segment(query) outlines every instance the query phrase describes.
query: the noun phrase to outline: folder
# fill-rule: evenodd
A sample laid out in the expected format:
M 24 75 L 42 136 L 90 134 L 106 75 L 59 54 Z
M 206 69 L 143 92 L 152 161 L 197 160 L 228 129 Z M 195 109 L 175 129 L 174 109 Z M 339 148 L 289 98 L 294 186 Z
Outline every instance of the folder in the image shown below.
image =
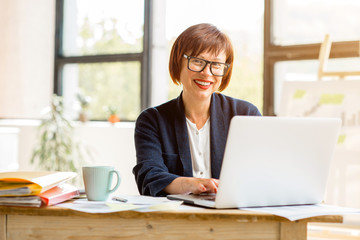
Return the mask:
M 80 192 L 77 187 L 74 186 L 70 184 L 64 183 L 63 183 L 48 190 L 44 192 L 39 194 L 40 199 L 41 198 L 43 207 L 44 206 L 48 206 L 57 204 L 73 198 L 76 197 L 80 196 Z
M 75 172 L 54 172 L 44 171 L 40 172 L 32 171 L 19 171 L 15 172 L 0 172 L 0 196 L 24 196 L 37 195 L 50 189 L 60 184 L 73 178 L 77 175 Z

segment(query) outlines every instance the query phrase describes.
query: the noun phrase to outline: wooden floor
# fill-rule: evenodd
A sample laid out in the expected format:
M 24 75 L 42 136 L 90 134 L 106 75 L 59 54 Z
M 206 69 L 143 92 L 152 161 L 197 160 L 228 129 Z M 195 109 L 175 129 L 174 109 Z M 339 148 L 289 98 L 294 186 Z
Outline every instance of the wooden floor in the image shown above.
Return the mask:
M 360 225 L 348 225 L 332 223 L 309 223 L 308 226 L 307 240 L 360 240 Z

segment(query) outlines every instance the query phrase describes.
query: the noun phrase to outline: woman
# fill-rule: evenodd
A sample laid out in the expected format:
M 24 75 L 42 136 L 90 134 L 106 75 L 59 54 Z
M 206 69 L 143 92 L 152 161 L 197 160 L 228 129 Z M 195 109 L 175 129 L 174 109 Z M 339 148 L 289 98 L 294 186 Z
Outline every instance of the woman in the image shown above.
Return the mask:
M 135 135 L 135 143 L 137 159 L 137 164 L 133 169 L 140 194 L 158 196 L 164 196 L 168 194 L 195 193 L 217 193 L 218 182 L 230 121 L 234 115 L 261 115 L 257 108 L 252 104 L 242 100 L 232 98 L 219 93 L 228 86 L 232 72 L 233 56 L 234 55 L 232 45 L 228 37 L 211 24 L 199 24 L 187 28 L 176 40 L 171 51 L 169 66 L 170 74 L 174 83 L 183 86 L 183 90 L 179 97 L 159 106 L 147 109 L 141 113 L 136 122 Z

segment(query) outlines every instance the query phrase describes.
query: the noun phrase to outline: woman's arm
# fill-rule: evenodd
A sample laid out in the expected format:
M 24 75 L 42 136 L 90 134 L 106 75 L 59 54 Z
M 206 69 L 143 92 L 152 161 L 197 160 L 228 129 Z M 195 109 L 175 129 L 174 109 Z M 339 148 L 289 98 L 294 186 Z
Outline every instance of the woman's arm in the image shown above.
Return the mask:
M 164 162 L 164 158 L 162 148 L 163 144 L 160 135 L 160 127 L 158 122 L 156 109 L 149 109 L 141 113 L 136 122 L 135 133 L 135 143 L 137 162 L 136 166 L 132 169 L 135 176 L 138 188 L 140 194 L 144 195 L 159 196 L 167 195 L 162 190 L 176 178 L 178 177 L 177 175 L 170 173 Z

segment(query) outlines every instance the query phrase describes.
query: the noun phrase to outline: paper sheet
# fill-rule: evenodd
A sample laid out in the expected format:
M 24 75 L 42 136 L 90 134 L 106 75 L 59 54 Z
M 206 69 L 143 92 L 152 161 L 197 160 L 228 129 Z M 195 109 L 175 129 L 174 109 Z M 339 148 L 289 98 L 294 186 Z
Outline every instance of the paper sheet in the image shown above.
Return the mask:
M 151 205 L 164 203 L 173 201 L 169 200 L 165 197 L 155 197 L 139 195 L 117 195 L 119 194 L 113 196 L 115 196 L 120 197 L 127 200 L 126 204 L 127 203 L 129 203 L 139 205 Z M 111 199 L 112 199 L 112 197 L 108 198 Z
M 115 203 L 109 203 L 100 201 L 98 202 L 92 201 L 88 201 L 85 199 L 81 199 L 75 201 L 71 203 L 64 203 L 56 205 L 58 206 L 71 209 L 77 211 L 85 212 L 90 213 L 108 213 L 122 211 L 134 210 L 135 209 L 139 207 L 131 204 L 123 203 L 124 204 Z
M 239 209 L 243 210 L 252 211 L 256 212 L 267 213 L 279 216 L 284 217 L 292 221 L 311 217 L 327 215 L 337 215 L 356 214 L 360 214 L 360 209 L 350 208 L 321 204 L 316 204 L 314 205 L 306 205 L 290 206 L 268 207 L 241 208 Z
M 66 203 L 58 204 L 57 206 L 68 208 L 78 211 L 90 213 L 105 213 L 134 210 L 132 211 L 147 212 L 156 211 L 173 210 L 178 209 L 182 202 L 180 201 L 171 201 L 164 198 L 159 198 L 144 196 L 120 196 L 128 200 L 126 203 L 111 200 L 105 201 L 89 201 L 86 199 L 80 199 L 75 201 L 71 203 Z

